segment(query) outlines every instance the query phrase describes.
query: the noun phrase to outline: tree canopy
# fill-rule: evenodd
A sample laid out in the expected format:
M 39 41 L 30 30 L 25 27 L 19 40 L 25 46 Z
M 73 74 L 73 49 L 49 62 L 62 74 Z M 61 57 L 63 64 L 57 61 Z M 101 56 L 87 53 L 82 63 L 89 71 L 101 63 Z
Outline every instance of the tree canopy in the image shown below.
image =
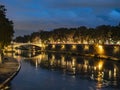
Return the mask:
M 0 48 L 4 48 L 3 47 L 8 45 L 8 43 L 9 45 L 13 37 L 14 33 L 13 26 L 13 22 L 6 17 L 6 10 L 4 5 L 0 5 Z
M 43 30 L 39 32 L 33 32 L 29 37 L 29 41 L 34 42 L 35 38 L 38 37 L 40 38 L 43 43 L 78 43 L 85 44 L 83 43 L 96 44 L 120 44 L 120 25 L 113 26 L 107 25 L 101 25 L 99 26 L 98 26 L 94 28 L 88 28 L 84 26 L 81 26 L 77 28 L 61 28 L 55 29 L 51 31 L 43 31 Z M 21 40 L 21 42 L 27 39 L 26 38 L 24 35 L 24 37 L 18 38 L 17 37 L 15 41 L 18 42 Z

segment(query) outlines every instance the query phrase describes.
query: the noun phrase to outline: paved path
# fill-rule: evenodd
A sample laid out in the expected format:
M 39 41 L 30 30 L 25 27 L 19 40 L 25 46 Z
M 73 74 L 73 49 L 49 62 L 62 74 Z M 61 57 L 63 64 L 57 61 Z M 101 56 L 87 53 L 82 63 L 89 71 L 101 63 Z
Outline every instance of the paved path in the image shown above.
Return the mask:
M 12 78 L 13 80 L 13 77 L 17 74 L 20 69 L 20 63 L 18 63 L 18 61 L 14 59 L 9 57 L 5 57 L 3 61 L 0 65 L 0 88 L 4 87 L 4 85 L 6 85 Z

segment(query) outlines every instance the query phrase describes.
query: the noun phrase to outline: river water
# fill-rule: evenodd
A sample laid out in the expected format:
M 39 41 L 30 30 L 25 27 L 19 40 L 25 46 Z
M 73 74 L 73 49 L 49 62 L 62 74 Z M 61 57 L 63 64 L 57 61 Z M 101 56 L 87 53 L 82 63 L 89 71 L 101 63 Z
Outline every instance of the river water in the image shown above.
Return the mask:
M 21 57 L 20 55 L 14 56 L 21 64 L 21 69 L 17 75 L 10 83 L 8 86 L 10 90 L 120 90 L 120 64 L 116 61 L 106 60 L 102 59 L 98 59 L 91 57 L 87 57 L 75 55 L 71 55 L 59 53 L 47 52 L 42 52 L 35 54 L 29 52 L 25 52 Z

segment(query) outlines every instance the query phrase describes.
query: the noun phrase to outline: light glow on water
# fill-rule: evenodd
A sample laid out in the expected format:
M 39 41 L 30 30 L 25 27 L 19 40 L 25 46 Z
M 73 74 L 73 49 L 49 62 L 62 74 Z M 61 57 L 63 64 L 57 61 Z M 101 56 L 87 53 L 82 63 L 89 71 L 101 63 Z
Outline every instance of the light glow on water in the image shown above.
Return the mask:
M 66 87 L 65 90 L 71 90 L 69 89 L 76 90 L 89 90 L 89 87 L 96 90 L 115 90 L 114 86 L 115 87 L 119 86 L 119 77 L 120 79 L 119 72 L 120 71 L 119 68 L 120 64 L 113 61 L 97 58 L 87 57 L 82 56 L 78 55 L 62 53 L 48 52 L 50 53 L 44 52 L 39 52 L 39 54 L 33 55 L 33 53 L 29 52 L 25 52 L 23 56 L 19 56 L 21 55 L 16 56 L 16 54 L 13 54 L 15 58 L 16 58 L 21 62 L 22 66 L 22 68 L 16 77 L 12 82 L 11 86 L 9 87 L 13 88 L 10 90 L 16 90 L 16 86 L 18 88 L 20 88 L 20 90 L 24 89 L 26 86 L 26 89 L 24 90 L 32 90 L 33 88 L 36 90 L 46 90 L 44 89 L 50 90 L 48 89 L 55 90 L 60 90 L 64 89 L 61 87 Z M 103 45 L 96 45 L 95 48 L 96 52 L 100 54 L 102 54 L 106 51 L 103 49 L 105 49 Z M 88 49 L 87 45 L 85 50 L 88 50 L 89 48 Z M 31 57 L 27 57 L 29 56 L 30 53 L 31 55 Z M 84 46 L 83 49 L 81 50 L 84 50 Z M 11 56 L 13 55 L 11 54 L 10 54 Z

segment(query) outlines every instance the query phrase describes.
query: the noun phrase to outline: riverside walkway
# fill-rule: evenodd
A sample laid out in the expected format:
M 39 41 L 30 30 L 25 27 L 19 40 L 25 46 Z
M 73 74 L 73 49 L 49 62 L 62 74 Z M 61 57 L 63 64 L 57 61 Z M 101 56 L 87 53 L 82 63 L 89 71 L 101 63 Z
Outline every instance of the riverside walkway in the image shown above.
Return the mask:
M 3 61 L 4 62 L 0 63 L 0 89 L 4 87 L 10 80 L 14 78 L 15 75 L 19 72 L 20 68 L 20 63 L 16 60 L 14 58 L 8 57 L 4 57 Z

